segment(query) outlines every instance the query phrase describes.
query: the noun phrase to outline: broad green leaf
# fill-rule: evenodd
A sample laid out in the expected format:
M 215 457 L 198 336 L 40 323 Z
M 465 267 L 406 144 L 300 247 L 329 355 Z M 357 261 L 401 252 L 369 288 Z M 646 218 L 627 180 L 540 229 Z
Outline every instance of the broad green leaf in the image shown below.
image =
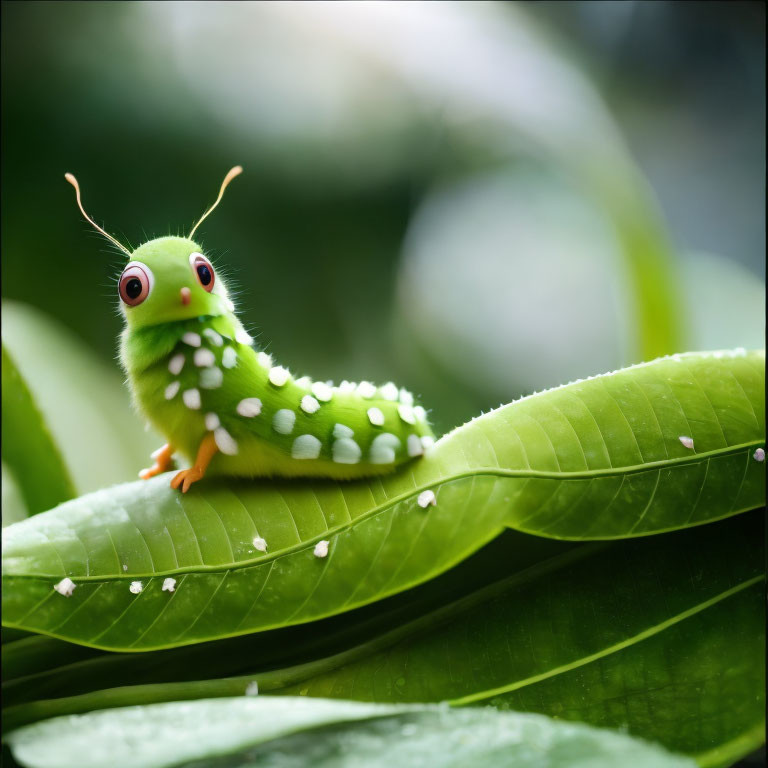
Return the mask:
M 331 656 L 387 633 L 394 627 L 404 625 L 445 605 L 447 597 L 453 602 L 514 573 L 518 573 L 579 545 L 519 533 L 509 530 L 449 571 L 419 586 L 369 605 L 312 623 L 311 632 L 303 625 L 171 649 L 141 653 L 114 653 L 66 642 L 42 635 L 28 635 L 4 646 L 2 656 L 2 701 L 5 708 L 37 700 L 65 696 L 69 698 L 103 689 L 151 683 L 173 683 L 244 675 L 267 669 L 279 669 Z M 3 718 L 3 727 L 27 723 L 12 716 Z M 66 710 L 53 710 L 42 716 L 51 716 Z M 107 705 L 101 702 L 87 708 L 100 708 Z M 44 703 L 34 711 L 44 711 Z M 139 698 L 136 703 L 151 700 Z M 18 631 L 5 629 L 4 633 Z
M 497 712 L 491 709 L 455 710 L 445 707 L 396 707 L 336 701 L 293 699 L 259 699 L 240 697 L 117 709 L 73 717 L 57 718 L 13 732 L 7 737 L 16 758 L 27 768 L 171 768 L 233 768 L 257 765 L 290 768 L 308 766 L 385 768 L 393 764 L 406 768 L 429 765 L 442 766 L 492 765 L 502 768 L 614 768 L 618 765 L 630 765 L 640 768 L 693 768 L 694 762 L 621 734 L 552 720 L 538 715 Z
M 78 491 L 82 493 L 135 478 L 138 471 L 147 464 L 149 454 L 163 442 L 149 432 L 131 408 L 129 392 L 121 380 L 116 362 L 113 370 L 102 363 L 89 349 L 58 322 L 30 306 L 5 300 L 2 305 L 2 344 L 12 357 L 48 427 Z M 9 436 L 9 440 L 14 443 L 19 437 Z
M 5 529 L 3 536 L 3 624 L 112 650 L 146 650 L 181 645 L 310 621 L 369 603 L 424 581 L 448 569 L 509 527 L 538 535 L 572 539 L 605 539 L 646 535 L 720 519 L 759 506 L 764 499 L 765 467 L 752 456 L 764 442 L 764 353 L 742 351 L 675 356 L 540 393 L 487 414 L 443 437 L 429 455 L 390 477 L 363 482 L 210 481 L 184 496 L 168 487 L 168 475 L 97 492 Z M 78 583 L 74 594 L 67 599 L 52 589 L 65 576 Z M 328 558 L 316 558 L 313 547 L 323 538 L 331 541 Z M 418 497 L 425 489 L 436 493 L 436 506 L 420 507 Z M 258 535 L 268 542 L 268 553 L 256 552 L 251 541 Z M 166 578 L 177 579 L 173 593 L 161 589 Z M 128 590 L 132 581 L 142 581 L 139 595 Z M 680 436 L 693 439 L 693 449 L 681 443 Z
M 124 655 L 77 662 L 75 645 L 43 689 L 44 676 L 21 677 L 4 685 L 4 723 L 7 729 L 48 717 L 132 704 L 244 694 L 255 681 L 261 693 L 347 698 L 384 703 L 439 701 L 528 711 L 622 730 L 695 757 L 705 766 L 726 765 L 759 746 L 764 737 L 764 522 L 760 510 L 724 521 L 660 536 L 618 542 L 582 544 L 521 569 L 514 576 L 458 594 L 446 587 L 407 621 L 383 605 L 383 622 L 351 645 L 352 634 L 338 634 L 326 653 L 312 638 L 333 628 L 333 621 L 279 631 L 217 643 L 134 656 L 134 663 Z M 297 660 L 294 666 L 278 668 L 271 638 Z M 514 568 L 514 552 L 484 550 L 490 571 L 496 567 L 494 553 Z M 31 696 L 47 695 L 53 698 L 14 705 L 29 686 Z M 192 676 L 218 678 L 241 669 L 238 677 L 192 681 Z M 303 655 L 302 638 L 312 647 L 309 660 Z
M 512 579 L 415 622 L 410 631 L 399 630 L 390 645 L 380 636 L 374 653 L 361 647 L 311 665 L 257 675 L 261 690 L 382 702 L 450 701 L 465 705 L 491 704 L 502 709 L 533 711 L 603 727 L 620 728 L 700 759 L 702 765 L 723 765 L 756 748 L 764 739 L 765 706 L 764 522 L 759 511 L 733 520 L 645 540 L 618 543 L 586 553 L 595 544 L 555 558 L 548 571 L 524 580 Z
M 2 456 L 4 464 L 10 468 L 29 514 L 37 514 L 76 496 L 72 482 L 56 445 L 50 434 L 46 424 L 12 358 L 3 345 L 2 352 Z

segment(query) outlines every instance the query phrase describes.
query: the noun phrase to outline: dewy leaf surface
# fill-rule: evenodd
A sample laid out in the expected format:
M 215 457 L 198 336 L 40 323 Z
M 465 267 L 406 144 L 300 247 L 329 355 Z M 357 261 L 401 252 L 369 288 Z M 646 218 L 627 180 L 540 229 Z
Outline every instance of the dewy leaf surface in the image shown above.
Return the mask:
M 444 436 L 429 455 L 390 477 L 354 483 L 220 480 L 202 483 L 185 496 L 169 489 L 167 476 L 97 492 L 5 529 L 3 540 L 3 623 L 107 649 L 143 650 L 180 645 L 314 620 L 369 603 L 434 577 L 468 556 L 508 527 L 542 536 L 579 540 L 633 537 L 701 524 L 761 506 L 764 497 L 765 467 L 752 456 L 764 442 L 764 352 L 679 355 L 550 390 L 495 410 Z M 53 584 L 66 575 L 79 585 L 70 599 L 53 592 Z M 416 499 L 425 488 L 434 490 L 438 504 L 422 510 Z M 313 556 L 314 545 L 323 538 L 331 541 L 327 558 Z M 267 540 L 268 553 L 257 552 L 251 543 L 256 535 Z M 176 578 L 174 593 L 161 590 L 166 577 Z M 142 581 L 140 595 L 128 591 L 131 581 Z M 693 439 L 693 449 L 681 443 L 680 436 Z
M 681 756 L 675 756 L 654 745 L 634 740 L 628 736 L 527 714 L 501 713 L 491 710 L 452 710 L 446 707 L 416 707 L 369 705 L 351 702 L 297 699 L 259 699 L 240 697 L 117 709 L 51 720 L 16 731 L 7 737 L 16 758 L 26 768 L 171 768 L 236 768 L 255 765 L 277 768 L 301 768 L 310 765 L 320 768 L 386 768 L 394 763 L 403 768 L 431 765 L 445 766 L 492 765 L 502 768 L 613 768 L 618 765 L 631 765 L 637 768 L 694 768 L 695 763 Z
M 417 605 L 407 621 L 379 603 L 366 613 L 382 605 L 382 622 L 352 646 L 344 635 L 330 638 L 330 654 L 314 637 L 333 633 L 332 624 L 348 617 L 216 643 L 145 654 L 76 660 L 86 649 L 68 645 L 70 654 L 51 675 L 25 676 L 5 683 L 3 722 L 7 729 L 45 718 L 140 703 L 242 695 L 256 682 L 261 695 L 279 694 L 347 698 L 387 704 L 450 700 L 453 704 L 529 711 L 625 731 L 697 758 L 702 766 L 726 766 L 757 747 L 764 739 L 764 610 L 761 597 L 764 574 L 764 522 L 760 510 L 723 521 L 661 536 L 619 542 L 582 544 L 542 560 L 499 582 L 455 594 L 442 577 L 429 585 L 443 581 L 443 599 Z M 296 665 L 276 669 L 274 646 L 281 644 Z M 485 550 L 485 560 L 493 567 L 495 553 L 505 561 L 513 552 Z M 221 679 L 228 669 L 240 676 Z M 301 641 L 311 649 L 307 658 Z
M 31 394 L 8 351 L 2 347 L 2 461 L 12 472 L 18 490 L 30 515 L 42 512 L 77 495 L 59 451 Z

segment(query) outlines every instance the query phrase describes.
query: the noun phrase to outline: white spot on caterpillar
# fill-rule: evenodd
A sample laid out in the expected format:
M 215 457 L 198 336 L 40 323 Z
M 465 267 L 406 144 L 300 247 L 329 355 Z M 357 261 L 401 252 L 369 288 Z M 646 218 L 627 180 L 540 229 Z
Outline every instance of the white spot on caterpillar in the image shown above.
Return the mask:
M 331 400 L 333 395 L 332 388 L 323 382 L 315 382 L 311 388 L 312 392 L 319 401 L 327 402 Z
M 295 382 L 296 385 L 304 389 L 308 389 L 311 385 L 311 378 L 308 376 L 303 376 L 298 379 Z
M 294 411 L 287 409 L 280 409 L 273 415 L 273 429 L 280 434 L 290 434 L 293 430 L 296 418 L 296 415 Z
M 199 380 L 200 386 L 204 389 L 215 389 L 221 386 L 223 382 L 223 373 L 221 369 L 217 367 L 204 368 L 200 373 Z
M 237 352 L 233 347 L 229 346 L 224 349 L 222 356 L 222 364 L 224 368 L 230 369 L 236 366 L 237 362 Z
M 329 544 L 329 540 L 322 540 L 316 544 L 313 552 L 315 557 L 323 558 L 327 556 L 328 552 Z
M 409 424 L 413 425 L 415 422 L 415 418 L 413 410 L 410 406 L 404 405 L 398 405 L 398 412 L 402 420 Z
M 258 681 L 251 681 L 247 686 L 245 690 L 245 696 L 257 696 L 259 693 Z
M 753 456 L 754 460 L 758 462 L 763 462 L 765 459 L 765 452 L 763 448 L 759 448 L 755 450 Z
M 267 552 L 267 544 L 265 539 L 257 536 L 253 540 L 253 545 L 256 550 L 262 552 Z
M 419 421 L 427 421 L 427 414 L 424 408 L 420 405 L 414 407 L 414 413 L 416 417 Z
M 213 366 L 216 361 L 214 353 L 209 348 L 201 348 L 196 350 L 193 357 L 194 363 L 197 367 L 206 367 Z
M 376 387 L 368 381 L 363 381 L 358 384 L 356 389 L 358 394 L 365 399 L 370 399 L 375 395 L 376 391 Z
M 380 393 L 383 398 L 390 401 L 395 401 L 398 399 L 399 391 L 396 385 L 392 382 L 388 382 L 379 389 Z
M 214 344 L 215 346 L 220 347 L 223 345 L 223 339 L 221 335 L 211 328 L 207 328 L 202 331 L 202 334 L 208 338 L 210 342 Z
M 288 380 L 290 376 L 290 372 L 285 368 L 281 366 L 275 366 L 269 370 L 269 381 L 274 385 L 280 387 L 284 385 Z
M 377 407 L 372 407 L 367 410 L 367 414 L 370 422 L 375 426 L 382 426 L 385 420 L 383 412 Z
M 127 571 L 128 570 L 128 566 L 127 564 L 123 564 L 122 567 L 123 571 Z
M 235 334 L 236 341 L 242 344 L 247 345 L 251 345 L 253 341 L 252 337 L 242 328 L 238 328 Z
M 350 428 L 340 423 L 336 423 L 333 430 L 333 436 L 336 438 L 350 438 L 354 436 L 354 431 Z
M 70 578 L 66 577 L 54 585 L 53 589 L 62 595 L 66 597 L 70 597 L 77 586 Z
M 183 401 L 187 408 L 194 410 L 200 409 L 201 405 L 201 399 L 199 390 L 193 388 L 183 392 L 182 397 Z
M 399 397 L 401 403 L 408 406 L 413 406 L 414 400 L 412 393 L 402 387 L 400 390 Z
M 342 464 L 355 464 L 359 462 L 362 454 L 361 448 L 352 438 L 346 437 L 341 437 L 334 441 L 332 448 L 333 461 Z
M 143 590 L 143 583 L 140 581 L 132 581 L 129 587 L 129 591 L 133 594 L 140 594 Z
M 164 394 L 166 400 L 171 400 L 178 393 L 180 386 L 180 381 L 174 381 L 166 387 Z
M 357 385 L 353 382 L 345 380 L 343 380 L 340 384 L 338 388 L 340 393 L 350 393 L 355 391 Z
M 304 434 L 295 439 L 292 446 L 292 458 L 301 460 L 318 458 L 321 448 L 321 443 L 319 439 L 309 434 Z
M 216 413 L 208 413 L 205 417 L 205 426 L 208 431 L 213 431 L 220 426 L 220 420 Z
M 168 369 L 172 375 L 178 375 L 181 371 L 185 363 L 185 357 L 183 353 L 178 353 L 169 360 Z
M 225 305 L 230 312 L 234 312 L 235 310 L 235 306 L 233 302 L 228 298 L 224 300 Z
M 300 405 L 301 409 L 308 414 L 312 414 L 318 411 L 320 407 L 320 404 L 317 399 L 316 399 L 310 395 L 305 395 L 302 399 Z
M 434 438 L 431 436 L 422 436 L 421 441 L 424 451 L 427 452 L 434 446 L 435 442 Z
M 414 434 L 410 434 L 407 439 L 407 449 L 409 457 L 415 457 L 423 454 L 423 447 L 420 438 Z
M 401 442 L 394 434 L 388 433 L 383 433 L 374 438 L 370 448 L 370 461 L 374 464 L 383 464 L 394 463 L 396 451 L 400 448 Z
M 238 403 L 236 410 L 239 415 L 248 418 L 252 418 L 261 414 L 262 406 L 262 401 L 258 398 L 253 397 L 251 398 L 245 398 Z
M 679 440 L 683 446 L 689 449 L 694 450 L 694 442 L 692 438 L 688 436 L 679 436 Z
M 168 577 L 164 579 L 161 590 L 162 591 L 175 592 L 176 578 Z
M 214 432 L 214 441 L 221 452 L 226 455 L 235 455 L 238 451 L 238 447 L 237 443 L 227 431 L 222 427 L 218 427 Z
M 183 334 L 181 339 L 183 343 L 193 347 L 200 347 L 201 343 L 201 339 L 200 335 L 194 332 L 187 332 Z
M 257 356 L 257 361 L 262 368 L 269 370 L 272 365 L 272 356 L 264 352 L 259 352 Z
M 436 498 L 435 493 L 431 490 L 426 490 L 419 494 L 417 501 L 418 505 L 422 508 L 425 508 L 430 505 L 435 506 L 436 504 Z

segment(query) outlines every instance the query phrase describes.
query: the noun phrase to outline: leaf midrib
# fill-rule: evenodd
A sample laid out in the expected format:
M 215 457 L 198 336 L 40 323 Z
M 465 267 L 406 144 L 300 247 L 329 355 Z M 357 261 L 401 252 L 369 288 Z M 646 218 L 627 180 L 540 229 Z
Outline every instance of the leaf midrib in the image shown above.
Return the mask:
M 198 564 L 168 570 L 146 573 L 87 575 L 76 577 L 78 583 L 134 581 L 138 578 L 156 578 L 187 573 L 214 573 L 223 571 L 238 570 L 267 563 L 309 548 L 325 537 L 339 534 L 421 492 L 451 482 L 471 477 L 495 477 L 529 479 L 576 480 L 631 475 L 677 466 L 694 465 L 710 458 L 737 454 L 743 451 L 763 446 L 764 440 L 745 443 L 674 459 L 668 459 L 636 465 L 574 472 L 561 472 L 524 469 L 519 470 L 496 467 L 486 467 L 466 470 L 449 474 L 391 498 L 385 503 L 371 508 L 354 519 L 336 527 L 327 529 L 314 537 L 261 557 L 236 562 L 213 565 Z M 59 574 L 43 573 L 14 573 L 3 570 L 3 577 L 21 579 L 55 579 Z M 632 536 L 622 535 L 611 537 L 601 537 L 600 540 L 629 539 L 647 535 L 658 534 L 680 528 L 676 527 Z M 718 518 L 709 518 L 702 523 L 708 523 L 731 516 L 743 510 L 734 510 Z M 568 540 L 580 541 L 578 536 Z M 520 531 L 527 532 L 525 528 L 519 527 Z

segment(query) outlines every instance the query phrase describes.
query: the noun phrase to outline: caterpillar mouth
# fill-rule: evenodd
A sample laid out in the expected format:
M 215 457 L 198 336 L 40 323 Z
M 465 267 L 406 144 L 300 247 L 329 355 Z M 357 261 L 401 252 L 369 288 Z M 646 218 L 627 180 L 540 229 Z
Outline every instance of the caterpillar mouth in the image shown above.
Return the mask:
M 180 290 L 180 296 L 181 304 L 185 306 L 190 304 L 191 298 L 191 292 L 190 288 L 186 287 L 182 287 Z

